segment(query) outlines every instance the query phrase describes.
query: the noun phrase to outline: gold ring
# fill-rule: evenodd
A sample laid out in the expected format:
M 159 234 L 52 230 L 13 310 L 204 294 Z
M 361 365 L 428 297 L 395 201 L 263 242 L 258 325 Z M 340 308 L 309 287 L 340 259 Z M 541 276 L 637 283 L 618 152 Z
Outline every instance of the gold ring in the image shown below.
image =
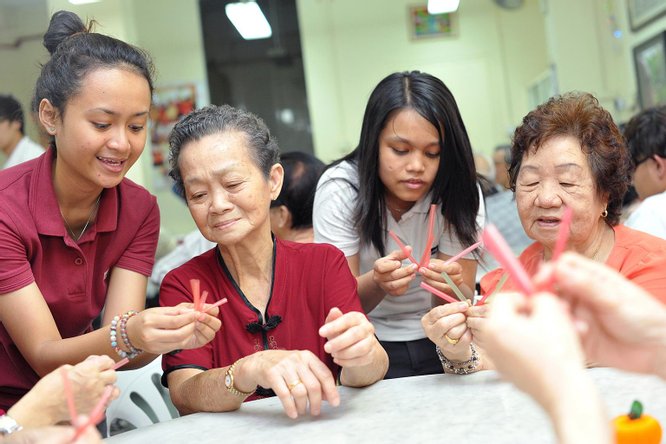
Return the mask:
M 459 341 L 461 339 L 454 339 L 450 338 L 446 333 L 444 336 L 448 343 L 452 345 L 456 345 Z
M 302 383 L 301 380 L 298 379 L 292 382 L 287 384 L 288 388 L 290 392 L 297 386 Z

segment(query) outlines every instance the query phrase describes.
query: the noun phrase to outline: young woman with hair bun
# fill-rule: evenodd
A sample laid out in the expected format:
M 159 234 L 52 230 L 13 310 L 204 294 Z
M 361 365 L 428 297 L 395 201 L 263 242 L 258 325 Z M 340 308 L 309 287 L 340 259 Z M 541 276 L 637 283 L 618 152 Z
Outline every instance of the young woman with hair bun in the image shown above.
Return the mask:
M 75 364 L 94 354 L 111 356 L 115 360 L 134 357 L 126 367 L 140 367 L 160 354 L 177 349 L 196 348 L 210 341 L 220 326 L 216 308 L 206 313 L 192 309 L 192 304 L 144 310 L 146 283 L 152 269 L 159 231 L 159 211 L 155 197 L 124 176 L 144 150 L 153 87 L 151 62 L 145 52 L 117 39 L 93 32 L 73 13 L 59 10 L 52 17 L 43 41 L 52 58 L 43 65 L 35 90 L 33 105 L 43 126 L 51 137 L 50 147 L 44 155 L 0 174 L 0 356 L 0 409 L 7 410 L 44 375 L 63 364 Z M 98 376 L 111 385 L 115 379 L 108 360 L 101 360 Z M 101 328 L 93 330 L 93 321 L 101 315 Z

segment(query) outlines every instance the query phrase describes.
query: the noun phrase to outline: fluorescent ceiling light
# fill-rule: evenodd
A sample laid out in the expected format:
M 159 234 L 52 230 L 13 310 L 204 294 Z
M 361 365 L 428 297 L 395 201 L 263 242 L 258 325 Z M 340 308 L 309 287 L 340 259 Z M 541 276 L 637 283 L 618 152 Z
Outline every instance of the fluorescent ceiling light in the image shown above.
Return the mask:
M 460 0 L 428 0 L 427 5 L 427 9 L 429 14 L 438 14 L 454 12 L 457 10 L 460 2 Z
M 258 5 L 255 1 L 250 1 L 246 2 L 230 3 L 225 6 L 226 15 L 244 39 L 249 40 L 266 38 L 271 37 L 272 33 L 271 27 Z
M 102 1 L 100 0 L 68 0 L 69 2 L 70 3 L 74 5 L 79 5 L 92 3 L 96 3 Z

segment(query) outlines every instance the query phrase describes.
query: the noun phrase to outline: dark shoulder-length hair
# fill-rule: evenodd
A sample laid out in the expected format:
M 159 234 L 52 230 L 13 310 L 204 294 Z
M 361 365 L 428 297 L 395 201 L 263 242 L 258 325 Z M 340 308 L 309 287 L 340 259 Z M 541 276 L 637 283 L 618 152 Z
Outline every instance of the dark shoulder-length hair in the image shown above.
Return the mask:
M 477 229 L 476 218 L 479 207 L 479 198 L 476 182 L 476 175 L 470 141 L 456 102 L 451 92 L 441 80 L 431 75 L 417 71 L 393 73 L 381 80 L 372 92 L 365 110 L 359 143 L 355 150 L 337 162 L 350 161 L 357 167 L 359 179 L 358 197 L 355 207 L 354 220 L 362 244 L 374 246 L 381 255 L 385 255 L 385 232 L 387 225 L 385 197 L 385 188 L 379 177 L 379 140 L 380 134 L 393 112 L 402 109 L 413 109 L 432 124 L 438 131 L 440 146 L 440 157 L 439 168 L 432 187 L 432 204 L 440 204 L 447 229 L 454 231 L 460 241 L 466 246 L 476 242 Z
M 553 137 L 570 136 L 578 140 L 590 166 L 595 183 L 596 191 L 600 197 L 608 195 L 606 223 L 611 226 L 618 225 L 622 209 L 622 202 L 630 181 L 631 160 L 622 135 L 609 112 L 603 108 L 595 97 L 588 93 L 580 92 L 571 92 L 561 95 L 555 96 L 539 106 L 524 117 L 521 125 L 515 130 L 512 148 L 512 161 L 509 170 L 511 187 L 514 191 L 524 154 L 537 150 Z

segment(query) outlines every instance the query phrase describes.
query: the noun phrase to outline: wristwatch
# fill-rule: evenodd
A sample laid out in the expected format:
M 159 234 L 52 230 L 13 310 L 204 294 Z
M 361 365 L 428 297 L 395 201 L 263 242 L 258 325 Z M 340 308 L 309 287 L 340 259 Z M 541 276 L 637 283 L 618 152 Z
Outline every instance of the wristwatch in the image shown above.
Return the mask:
M 9 435 L 16 432 L 20 431 L 22 428 L 14 419 L 7 415 L 0 415 L 0 436 Z
M 249 392 L 243 392 L 235 388 L 234 383 L 234 370 L 236 365 L 238 361 L 236 361 L 227 369 L 224 380 L 225 385 L 227 390 L 234 395 L 240 397 L 247 397 L 253 394 L 255 391 Z

